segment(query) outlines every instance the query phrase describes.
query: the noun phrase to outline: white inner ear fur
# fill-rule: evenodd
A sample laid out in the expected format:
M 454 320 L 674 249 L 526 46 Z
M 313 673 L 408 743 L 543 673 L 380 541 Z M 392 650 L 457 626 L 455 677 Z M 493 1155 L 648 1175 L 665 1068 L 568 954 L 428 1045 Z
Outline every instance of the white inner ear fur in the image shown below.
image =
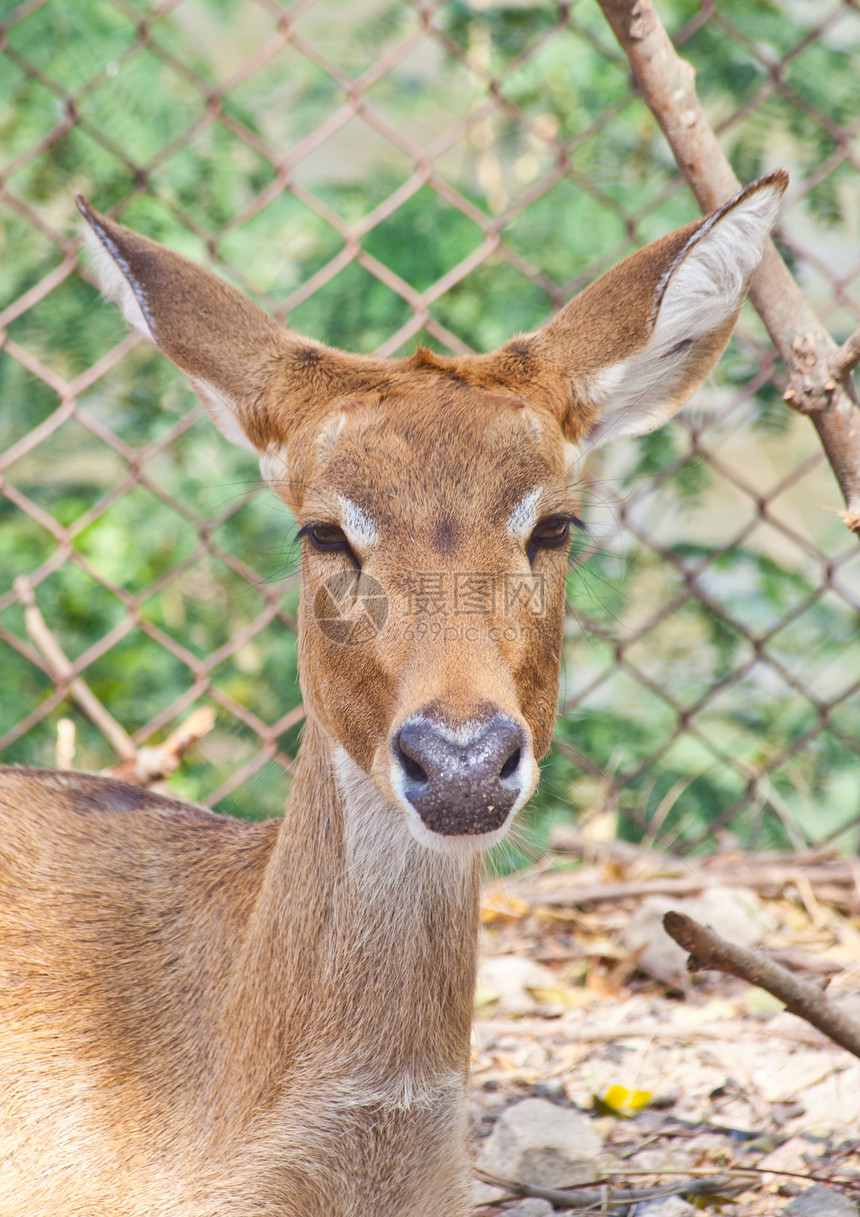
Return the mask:
M 221 433 L 231 442 L 253 452 L 258 451 L 247 435 L 239 420 L 239 410 L 233 401 L 204 379 L 189 377 L 196 394 L 212 420 Z M 264 453 L 260 456 L 262 469 L 263 461 L 268 458 L 269 453 Z M 263 478 L 269 480 L 264 471 Z
M 289 484 L 289 471 L 286 446 L 282 445 L 270 444 L 267 449 L 259 453 L 259 460 L 262 479 L 278 494 L 283 496 Z M 250 441 L 243 446 L 252 447 Z
M 86 222 L 83 228 L 85 243 L 105 296 L 120 307 L 124 318 L 131 328 L 157 346 L 155 334 L 144 312 L 145 306 L 136 293 L 132 283 L 108 247 L 106 235 L 101 235 Z M 236 405 L 205 380 L 189 377 L 199 399 L 217 427 L 228 440 L 251 451 L 257 451 L 240 424 Z M 280 480 L 283 481 L 283 464 L 280 464 Z
M 750 279 L 760 260 L 769 233 L 777 216 L 783 190 L 775 184 L 760 188 L 726 212 L 710 217 L 695 233 L 661 279 L 655 298 L 656 317 L 650 338 L 637 354 L 606 367 L 586 385 L 589 398 L 599 407 L 597 420 L 587 435 L 573 448 L 571 465 L 589 449 L 617 437 L 643 434 L 662 425 L 698 385 L 688 370 L 697 343 L 724 325 L 738 309 Z
M 102 240 L 88 223 L 84 223 L 83 230 L 85 244 L 90 258 L 97 273 L 103 294 L 109 299 L 119 306 L 126 321 L 131 328 L 155 344 L 155 337 L 133 288 L 113 256 L 109 252 Z

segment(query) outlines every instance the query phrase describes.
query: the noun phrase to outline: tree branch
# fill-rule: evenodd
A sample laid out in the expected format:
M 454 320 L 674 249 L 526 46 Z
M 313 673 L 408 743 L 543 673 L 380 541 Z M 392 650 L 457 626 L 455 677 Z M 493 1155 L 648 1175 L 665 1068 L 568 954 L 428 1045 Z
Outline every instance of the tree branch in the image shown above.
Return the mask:
M 199 707 L 160 745 L 138 747 L 133 739 L 111 715 L 80 676 L 73 675 L 74 667 L 45 622 L 36 603 L 33 585 L 27 576 L 17 576 L 13 585 L 23 608 L 26 628 L 29 636 L 44 658 L 47 673 L 58 688 L 67 687 L 69 693 L 114 748 L 121 759 L 119 764 L 102 772 L 132 783 L 149 786 L 167 777 L 177 769 L 183 755 L 211 730 L 215 721 L 215 711 L 210 707 Z M 58 725 L 57 761 L 60 769 L 72 768 L 75 746 L 75 730 L 72 721 L 62 719 Z
M 14 580 L 13 585 L 23 609 L 26 629 L 31 640 L 41 653 L 45 661 L 47 674 L 58 688 L 65 686 L 70 694 L 123 760 L 133 760 L 137 751 L 135 743 L 126 731 L 109 713 L 81 677 L 73 675 L 74 667 L 45 622 L 37 605 L 32 583 L 28 577 L 21 575 Z
M 793 409 L 810 416 L 841 489 L 848 510 L 841 514 L 848 528 L 860 537 L 860 411 L 850 370 L 860 361 L 860 332 L 839 348 L 803 297 L 772 241 L 768 246 L 750 288 L 750 296 L 788 370 L 789 384 L 783 398 Z M 641 93 L 666 136 L 678 164 L 704 213 L 715 209 L 741 188 L 705 115 L 695 91 L 693 67 L 678 56 L 650 0 L 599 0 L 600 6 L 627 58 Z
M 663 917 L 663 925 L 667 933 L 690 954 L 687 965 L 691 972 L 710 968 L 736 976 L 770 993 L 784 1003 L 788 1010 L 817 1028 L 836 1043 L 860 1059 L 860 1027 L 831 1004 L 817 985 L 799 979 L 759 951 L 743 949 L 729 942 L 677 911 L 670 911 Z
M 837 352 L 831 364 L 831 370 L 835 380 L 840 381 L 847 379 L 860 361 L 860 326 L 842 345 Z
M 212 730 L 215 722 L 215 712 L 212 707 L 204 706 L 195 710 L 168 738 L 158 745 L 139 747 L 134 757 L 123 761 L 118 765 L 101 771 L 106 774 L 134 784 L 150 786 L 167 778 L 177 769 L 184 755 Z

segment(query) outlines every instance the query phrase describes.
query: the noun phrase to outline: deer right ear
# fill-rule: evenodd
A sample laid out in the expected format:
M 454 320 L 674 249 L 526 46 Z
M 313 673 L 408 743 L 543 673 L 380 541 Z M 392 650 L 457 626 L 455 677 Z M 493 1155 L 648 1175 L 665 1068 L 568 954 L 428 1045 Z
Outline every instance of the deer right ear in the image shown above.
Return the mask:
M 244 295 L 207 270 L 155 242 L 100 215 L 79 195 L 76 202 L 86 223 L 85 238 L 105 295 L 118 304 L 130 326 L 153 343 L 186 374 L 214 423 L 228 439 L 263 456 L 284 445 L 286 423 L 283 398 L 276 404 L 271 402 L 273 373 L 296 358 L 296 339 Z M 303 353 L 317 345 L 301 339 Z
M 587 288 L 541 330 L 523 340 L 543 364 L 565 376 L 571 392 L 560 405 L 562 430 L 569 444 L 572 465 L 583 453 L 616 437 L 643 434 L 661 425 L 680 407 L 710 371 L 726 345 L 752 275 L 759 262 L 789 177 L 780 169 L 748 187 L 713 214 L 644 247 Z

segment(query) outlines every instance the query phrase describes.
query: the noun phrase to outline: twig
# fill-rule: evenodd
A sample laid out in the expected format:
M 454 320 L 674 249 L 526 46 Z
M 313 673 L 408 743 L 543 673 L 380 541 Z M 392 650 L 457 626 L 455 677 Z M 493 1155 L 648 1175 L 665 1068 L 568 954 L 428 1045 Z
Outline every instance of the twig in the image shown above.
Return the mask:
M 566 908 L 601 903 L 614 903 L 650 895 L 691 896 L 716 886 L 725 886 L 749 888 L 772 896 L 782 894 L 786 888 L 799 887 L 804 880 L 815 893 L 818 900 L 849 910 L 860 910 L 860 898 L 856 893 L 850 862 L 846 861 L 842 866 L 820 867 L 808 871 L 788 865 L 782 868 L 772 867 L 765 869 L 738 867 L 723 870 L 709 869 L 691 877 L 672 875 L 610 883 L 571 883 L 558 890 L 542 892 L 538 887 L 517 889 L 517 896 L 537 906 Z
M 179 765 L 182 755 L 211 730 L 215 720 L 215 711 L 210 707 L 200 707 L 161 744 L 153 747 L 138 747 L 132 738 L 110 714 L 81 677 L 73 675 L 73 666 L 44 620 L 36 603 L 32 582 L 25 576 L 18 576 L 14 581 L 14 588 L 23 607 L 27 633 L 45 661 L 48 674 L 59 688 L 66 686 L 70 695 L 98 728 L 122 759 L 120 764 L 102 772 L 141 785 L 148 786 L 170 775 Z M 58 767 L 65 769 L 72 767 L 75 739 L 74 724 L 64 718 L 58 725 L 57 759 Z
M 121 758 L 133 761 L 138 751 L 132 738 L 118 722 L 112 717 L 81 677 L 73 675 L 73 666 L 45 622 L 36 604 L 32 582 L 25 576 L 17 576 L 13 585 L 24 610 L 25 625 L 30 638 L 44 658 L 49 674 L 56 685 L 65 687 L 84 712 L 99 729 Z
M 848 377 L 860 361 L 860 326 L 841 346 L 831 362 L 831 372 L 835 380 L 841 381 Z
M 715 885 L 752 888 L 769 896 L 779 895 L 794 887 L 813 910 L 816 901 L 851 911 L 860 911 L 860 867 L 856 859 L 845 858 L 830 846 L 816 846 L 800 851 L 770 851 L 746 854 L 735 849 L 695 861 L 696 866 L 655 850 L 620 842 L 591 843 L 575 828 L 559 827 L 552 834 L 550 848 L 604 864 L 613 862 L 625 867 L 631 878 L 602 884 L 581 873 L 554 889 L 542 890 L 544 884 L 517 883 L 517 896 L 535 905 L 566 907 L 603 902 L 614 902 L 655 894 L 679 896 L 693 895 Z
M 766 990 L 783 1002 L 789 1011 L 814 1026 L 836 1043 L 854 1055 L 860 1058 L 860 1027 L 832 1005 L 817 986 L 798 978 L 757 950 L 739 948 L 677 911 L 670 911 L 663 917 L 663 925 L 667 933 L 691 954 L 687 965 L 690 972 L 710 968 L 733 975 Z
M 58 770 L 70 771 L 74 766 L 74 761 L 76 742 L 76 731 L 74 721 L 64 717 L 57 722 L 57 740 L 55 750 L 56 766 Z
M 791 407 L 810 416 L 843 494 L 847 510 L 839 513 L 850 530 L 860 536 L 860 412 L 850 371 L 860 358 L 860 335 L 854 334 L 840 349 L 810 308 L 773 243 L 769 243 L 750 288 L 751 298 L 789 372 L 789 385 L 783 397 Z M 626 56 L 643 97 L 666 136 L 678 164 L 703 211 L 712 211 L 741 188 L 696 96 L 693 67 L 678 56 L 655 11 L 652 0 L 599 0 L 602 10 Z
M 482 1181 L 512 1194 L 544 1199 L 559 1207 L 585 1209 L 601 1205 L 614 1205 L 628 1204 L 672 1196 L 733 1195 L 748 1189 L 751 1181 L 743 1172 L 715 1175 L 704 1178 L 680 1180 L 670 1184 L 646 1188 L 615 1188 L 595 1182 L 564 1189 L 554 1189 L 498 1176 L 477 1168 L 474 1173 Z
M 682 867 L 677 856 L 661 852 L 650 845 L 639 845 L 616 839 L 604 841 L 591 841 L 579 828 L 569 825 L 558 825 L 551 830 L 549 845 L 552 851 L 571 854 L 585 858 L 593 857 L 599 862 L 617 862 L 625 865 L 642 863 L 652 868 L 660 867 L 661 872 L 687 870 L 687 866 Z M 717 853 L 704 858 L 695 859 L 696 863 L 705 867 L 736 866 L 739 861 L 748 866 L 791 864 L 821 863 L 841 858 L 839 851 L 831 845 L 819 844 L 799 850 L 747 851 L 733 845 L 723 848 Z
M 595 1044 L 643 1038 L 661 1041 L 689 1042 L 703 1040 L 735 1042 L 744 1031 L 757 1036 L 761 1033 L 760 1025 L 749 1026 L 739 1020 L 691 1026 L 674 1026 L 670 1023 L 640 1022 L 621 1025 L 610 1030 L 595 1030 L 573 1026 L 568 1022 L 558 1018 L 480 1019 L 474 1021 L 475 1031 L 483 1034 L 525 1036 L 537 1039 L 543 1037 L 551 1038 L 563 1036 L 566 1043 Z M 820 1038 L 797 1028 L 768 1026 L 768 1038 L 821 1048 Z M 475 1070 L 483 1075 L 487 1071 Z
M 135 784 L 148 786 L 170 776 L 179 766 L 182 756 L 212 730 L 215 722 L 215 710 L 208 706 L 197 708 L 162 744 L 154 746 L 143 746 L 137 750 L 136 756 L 102 772 Z

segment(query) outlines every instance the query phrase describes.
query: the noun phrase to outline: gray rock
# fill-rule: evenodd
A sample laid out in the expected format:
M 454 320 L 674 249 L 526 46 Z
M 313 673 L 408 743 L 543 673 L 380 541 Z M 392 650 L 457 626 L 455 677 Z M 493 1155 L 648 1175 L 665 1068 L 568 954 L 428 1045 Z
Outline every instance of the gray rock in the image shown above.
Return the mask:
M 479 1152 L 478 1163 L 482 1169 L 494 1174 L 546 1187 L 560 1187 L 587 1181 L 593 1174 L 592 1162 L 602 1150 L 602 1143 L 587 1119 L 577 1112 L 540 1099 L 527 1099 L 510 1106 L 498 1120 L 491 1134 Z
M 513 1208 L 506 1210 L 505 1217 L 551 1217 L 554 1211 L 551 1203 L 543 1199 L 537 1198 L 528 1198 L 523 1200 Z
M 475 1179 L 472 1181 L 470 1202 L 472 1207 L 478 1207 L 491 1205 L 508 1198 L 508 1193 L 502 1189 L 496 1188 L 486 1184 L 479 1180 Z
M 705 926 L 711 925 L 725 938 L 742 947 L 754 946 L 760 940 L 764 926 L 764 917 L 761 904 L 756 895 L 744 889 L 714 887 L 695 897 L 681 900 L 657 895 L 646 897 L 629 919 L 621 933 L 622 944 L 630 951 L 639 951 L 639 965 L 642 970 L 664 981 L 679 978 L 686 974 L 687 952 L 671 939 L 662 927 L 662 918 L 671 908 L 684 913 Z
M 783 1217 L 858 1217 L 858 1208 L 855 1203 L 843 1195 L 821 1184 L 816 1184 L 806 1190 L 789 1203 L 783 1211 Z
M 670 1196 L 636 1205 L 636 1217 L 697 1217 L 698 1211 L 690 1204 L 682 1198 L 677 1196 Z
M 522 1015 L 534 1013 L 539 1004 L 533 995 L 533 990 L 550 990 L 557 987 L 558 979 L 550 969 L 530 959 L 512 954 L 486 957 L 480 964 L 477 981 L 477 999 L 483 1004 L 496 1003 L 496 1014 Z

